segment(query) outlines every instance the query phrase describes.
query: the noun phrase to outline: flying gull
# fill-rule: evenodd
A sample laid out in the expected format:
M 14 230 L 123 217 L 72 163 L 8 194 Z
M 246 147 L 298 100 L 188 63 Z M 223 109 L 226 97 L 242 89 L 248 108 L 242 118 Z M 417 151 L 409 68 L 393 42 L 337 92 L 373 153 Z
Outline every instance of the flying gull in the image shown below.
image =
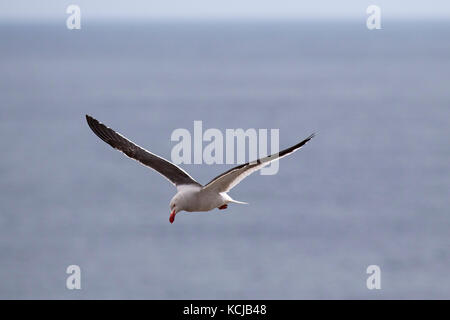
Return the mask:
M 146 150 L 132 142 L 120 134 L 111 129 L 87 114 L 86 119 L 89 126 L 96 135 L 112 147 L 122 152 L 131 158 L 156 171 L 165 177 L 177 188 L 177 192 L 170 202 L 170 215 L 169 219 L 170 223 L 174 222 L 176 214 L 181 211 L 192 212 L 202 212 L 209 211 L 215 208 L 222 210 L 227 208 L 228 203 L 246 204 L 247 203 L 234 200 L 227 193 L 235 186 L 252 173 L 260 169 L 274 161 L 286 156 L 294 152 L 311 140 L 315 136 L 313 134 L 297 144 L 272 155 L 239 165 L 227 171 L 216 177 L 207 184 L 203 186 L 194 179 L 185 171 L 173 163 Z

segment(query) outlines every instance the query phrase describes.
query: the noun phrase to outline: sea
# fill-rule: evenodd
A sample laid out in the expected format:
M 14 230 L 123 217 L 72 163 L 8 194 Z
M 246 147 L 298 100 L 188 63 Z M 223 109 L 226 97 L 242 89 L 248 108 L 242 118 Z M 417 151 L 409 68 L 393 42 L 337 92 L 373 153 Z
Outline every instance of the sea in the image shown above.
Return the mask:
M 433 20 L 385 20 L 381 30 L 368 30 L 364 21 L 223 21 L 84 21 L 80 30 L 68 30 L 64 21 L 43 23 L 1 22 L 0 35 L 0 299 L 450 299 L 450 40 L 450 22 Z M 190 214 L 179 213 L 174 224 L 169 223 L 169 201 L 177 190 L 157 173 L 127 158 L 96 137 L 86 124 L 85 114 L 91 115 L 143 147 L 169 160 L 175 143 L 170 137 L 176 129 L 186 129 L 193 134 L 194 121 L 202 121 L 203 129 L 217 129 L 224 134 L 227 129 L 279 129 L 279 148 L 289 147 L 315 132 L 316 136 L 305 147 L 280 161 L 277 175 L 252 174 L 229 192 L 232 197 L 250 204 L 230 204 L 226 210 Z M 181 164 L 199 183 L 206 183 L 233 164 Z M 69 266 L 79 266 L 80 289 L 69 289 L 72 276 Z M 377 287 L 369 285 L 376 276 Z

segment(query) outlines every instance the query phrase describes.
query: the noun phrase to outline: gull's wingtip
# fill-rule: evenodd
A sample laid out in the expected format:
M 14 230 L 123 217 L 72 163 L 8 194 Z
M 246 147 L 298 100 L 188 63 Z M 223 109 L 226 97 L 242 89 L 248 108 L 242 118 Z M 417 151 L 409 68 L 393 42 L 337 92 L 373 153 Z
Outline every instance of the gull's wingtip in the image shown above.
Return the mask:
M 101 123 L 93 117 L 87 114 L 85 114 L 85 117 L 88 124 L 91 128 L 94 128 L 92 127 Z

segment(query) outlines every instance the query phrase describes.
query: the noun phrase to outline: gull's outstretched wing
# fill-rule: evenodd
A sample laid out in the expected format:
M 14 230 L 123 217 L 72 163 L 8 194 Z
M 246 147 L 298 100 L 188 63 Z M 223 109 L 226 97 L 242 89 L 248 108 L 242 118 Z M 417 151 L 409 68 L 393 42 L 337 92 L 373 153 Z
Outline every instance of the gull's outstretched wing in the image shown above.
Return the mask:
M 192 177 L 179 167 L 165 159 L 158 156 L 142 148 L 106 126 L 90 116 L 86 114 L 86 119 L 89 126 L 96 135 L 112 147 L 124 153 L 129 157 L 154 170 L 161 174 L 176 186 L 185 185 L 193 185 L 202 186 L 197 182 Z
M 252 173 L 260 169 L 274 161 L 286 156 L 294 152 L 300 148 L 313 138 L 315 134 L 312 134 L 306 139 L 291 147 L 281 151 L 278 153 L 250 162 L 237 166 L 227 171 L 213 179 L 213 180 L 204 186 L 204 189 L 213 190 L 217 192 L 227 192 Z

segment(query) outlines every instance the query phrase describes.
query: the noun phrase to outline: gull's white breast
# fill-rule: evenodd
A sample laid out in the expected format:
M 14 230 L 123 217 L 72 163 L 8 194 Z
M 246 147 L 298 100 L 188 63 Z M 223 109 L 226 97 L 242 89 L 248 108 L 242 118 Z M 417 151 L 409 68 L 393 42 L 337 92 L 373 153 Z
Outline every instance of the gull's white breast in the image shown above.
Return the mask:
M 183 206 L 183 210 L 188 212 L 203 211 L 209 211 L 213 209 L 221 206 L 229 202 L 227 198 L 230 198 L 219 193 L 212 191 L 203 189 L 197 186 L 181 186 L 177 189 L 179 190 L 176 196 L 182 202 Z

